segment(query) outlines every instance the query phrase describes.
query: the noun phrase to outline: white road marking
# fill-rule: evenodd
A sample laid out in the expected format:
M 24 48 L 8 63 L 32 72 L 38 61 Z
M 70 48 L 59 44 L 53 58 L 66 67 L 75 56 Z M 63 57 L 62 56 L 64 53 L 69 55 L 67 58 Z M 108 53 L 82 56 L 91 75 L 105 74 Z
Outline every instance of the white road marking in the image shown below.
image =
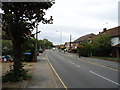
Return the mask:
M 104 65 L 93 62 L 89 61 L 86 61 L 81 59 L 79 60 L 90 63 L 96 65 L 106 68 L 116 71 L 117 71 L 119 70 L 109 67 L 108 67 Z
M 79 67 L 81 66 L 77 65 L 75 66 Z
M 120 85 L 120 84 L 109 79 L 103 76 L 96 73 L 92 71 L 88 71 L 91 73 L 104 79 L 117 85 Z
M 97 63 L 89 61 L 82 60 L 83 59 L 77 58 L 79 59 L 82 61 L 90 63 L 96 65 L 109 69 L 116 71 L 118 71 L 120 70 L 110 67 Z M 63 55 L 68 56 L 68 55 L 63 54 Z M 74 59 L 74 58 L 70 56 L 70 57 Z
M 68 61 L 66 61 L 70 63 L 72 62 Z
M 78 67 L 80 67 L 80 66 L 70 61 L 66 61 Z
M 72 62 L 71 62 L 74 66 L 76 64 Z

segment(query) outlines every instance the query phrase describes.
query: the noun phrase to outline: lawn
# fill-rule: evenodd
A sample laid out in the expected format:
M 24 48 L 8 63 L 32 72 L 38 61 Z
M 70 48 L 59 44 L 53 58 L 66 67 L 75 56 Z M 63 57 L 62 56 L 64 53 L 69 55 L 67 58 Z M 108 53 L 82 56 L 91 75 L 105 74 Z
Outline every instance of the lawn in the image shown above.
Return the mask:
M 114 57 L 104 57 L 105 59 L 114 60 L 119 60 L 120 62 L 120 58 Z
M 120 61 L 120 58 L 114 57 L 97 57 L 100 58 L 110 60 Z

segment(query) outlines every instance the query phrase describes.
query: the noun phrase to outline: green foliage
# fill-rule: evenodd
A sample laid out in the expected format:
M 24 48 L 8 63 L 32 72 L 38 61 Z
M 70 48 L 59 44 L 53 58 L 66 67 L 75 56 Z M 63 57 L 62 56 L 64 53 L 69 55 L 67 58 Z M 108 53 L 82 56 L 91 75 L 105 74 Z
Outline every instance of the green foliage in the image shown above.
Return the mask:
M 41 47 L 43 49 L 48 49 L 52 47 L 53 47 L 53 43 L 47 39 L 42 39 L 44 40 L 39 40 L 39 47 Z
M 16 72 L 11 68 L 9 72 L 8 70 L 5 74 L 5 75 L 2 76 L 2 82 L 14 82 L 19 81 L 26 80 L 32 77 L 27 73 L 29 71 L 27 70 L 22 68 Z M 17 74 L 17 75 L 16 76 L 16 74 Z
M 2 35 L 2 39 L 5 40 L 10 40 L 10 37 L 6 32 L 5 36 L 3 33 Z
M 33 57 L 35 52 L 35 49 L 36 39 L 28 39 L 30 40 L 26 41 L 22 47 L 23 48 L 23 52 L 22 58 L 23 56 L 23 61 L 27 61 L 28 62 L 33 61 Z M 31 53 L 31 55 L 25 55 L 24 53 Z
M 91 54 L 95 56 L 109 56 L 109 55 L 111 52 L 111 40 L 109 36 L 107 35 L 99 35 L 97 38 L 90 43 L 91 42 L 83 42 L 79 47 L 78 45 L 77 52 L 81 54 L 79 55 L 86 56 L 91 56 Z
M 21 68 L 21 63 L 22 59 L 21 61 L 22 54 L 24 51 L 22 47 L 25 42 L 29 39 L 30 33 L 28 32 L 32 32 L 37 25 L 38 27 L 38 23 L 41 22 L 44 24 L 51 24 L 53 20 L 52 17 L 52 16 L 48 19 L 44 17 L 45 15 L 45 11 L 49 8 L 54 4 L 54 1 L 49 1 L 51 2 L 23 2 L 25 3 L 21 2 L 2 2 L 2 8 L 3 12 L 4 12 L 2 16 L 3 16 L 2 19 L 2 30 L 6 31 L 9 35 L 13 45 L 14 55 L 14 61 L 15 59 L 14 65 L 14 69 L 16 69 L 16 70 Z M 27 45 L 31 47 L 33 45 Z
M 6 74 L 8 75 L 14 75 L 9 78 L 14 77 L 12 78 L 17 77 L 19 78 L 20 77 L 19 75 L 20 73 L 21 76 L 22 71 L 25 72 L 23 71 L 25 70 L 21 70 L 22 62 L 22 57 L 21 59 L 24 50 L 23 49 L 23 44 L 27 42 L 26 41 L 29 39 L 30 33 L 28 32 L 32 32 L 37 25 L 38 27 L 38 23 L 41 22 L 44 24 L 51 24 L 53 21 L 52 16 L 48 19 L 44 17 L 45 15 L 45 11 L 49 8 L 54 4 L 54 1 L 49 1 L 51 2 L 23 2 L 25 3 L 21 2 L 2 2 L 2 8 L 3 12 L 4 12 L 2 16 L 3 16 L 2 19 L 2 30 L 6 31 L 10 37 L 11 40 L 13 45 L 14 61 L 14 69 L 15 71 L 19 70 L 18 72 L 19 74 L 18 75 L 14 70 L 12 74 L 12 70 L 10 73 Z M 33 47 L 33 45 L 28 45 L 29 47 Z M 14 73 L 15 73 L 17 74 L 15 74 Z
M 98 56 L 108 56 L 111 52 L 111 40 L 109 36 L 110 35 L 99 35 L 98 38 L 95 39 L 92 44 L 93 44 L 93 55 Z
M 2 54 L 5 55 L 11 55 L 13 50 L 12 48 L 12 44 L 11 40 L 0 40 L 1 43 L 2 41 Z
M 30 39 L 24 43 L 23 48 L 24 52 L 29 52 L 27 51 L 35 50 L 35 47 L 36 39 Z
M 78 46 L 78 48 L 77 52 L 81 54 L 79 55 L 86 56 L 90 56 L 90 54 L 92 51 L 92 44 L 89 42 L 83 42 L 82 44 Z

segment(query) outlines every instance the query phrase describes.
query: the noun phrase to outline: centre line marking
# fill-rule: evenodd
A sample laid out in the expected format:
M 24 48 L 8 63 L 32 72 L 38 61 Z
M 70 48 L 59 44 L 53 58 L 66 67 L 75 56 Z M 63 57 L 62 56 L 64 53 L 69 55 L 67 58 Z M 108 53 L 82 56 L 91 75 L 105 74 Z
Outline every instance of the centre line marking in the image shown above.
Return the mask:
M 77 65 L 75 66 L 79 67 L 81 66 Z
M 88 71 L 91 73 L 104 79 L 117 85 L 120 85 L 120 84 L 109 79 L 103 76 L 96 73 L 92 71 Z
M 78 67 L 80 67 L 80 66 L 70 61 L 67 61 L 70 63 Z

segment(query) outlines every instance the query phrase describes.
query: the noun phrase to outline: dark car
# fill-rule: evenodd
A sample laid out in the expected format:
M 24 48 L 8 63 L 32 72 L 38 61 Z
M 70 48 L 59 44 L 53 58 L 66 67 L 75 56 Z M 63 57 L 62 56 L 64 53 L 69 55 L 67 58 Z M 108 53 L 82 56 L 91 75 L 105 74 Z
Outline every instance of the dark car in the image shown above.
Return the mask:
M 41 49 L 40 48 L 39 53 L 43 53 L 43 50 Z

